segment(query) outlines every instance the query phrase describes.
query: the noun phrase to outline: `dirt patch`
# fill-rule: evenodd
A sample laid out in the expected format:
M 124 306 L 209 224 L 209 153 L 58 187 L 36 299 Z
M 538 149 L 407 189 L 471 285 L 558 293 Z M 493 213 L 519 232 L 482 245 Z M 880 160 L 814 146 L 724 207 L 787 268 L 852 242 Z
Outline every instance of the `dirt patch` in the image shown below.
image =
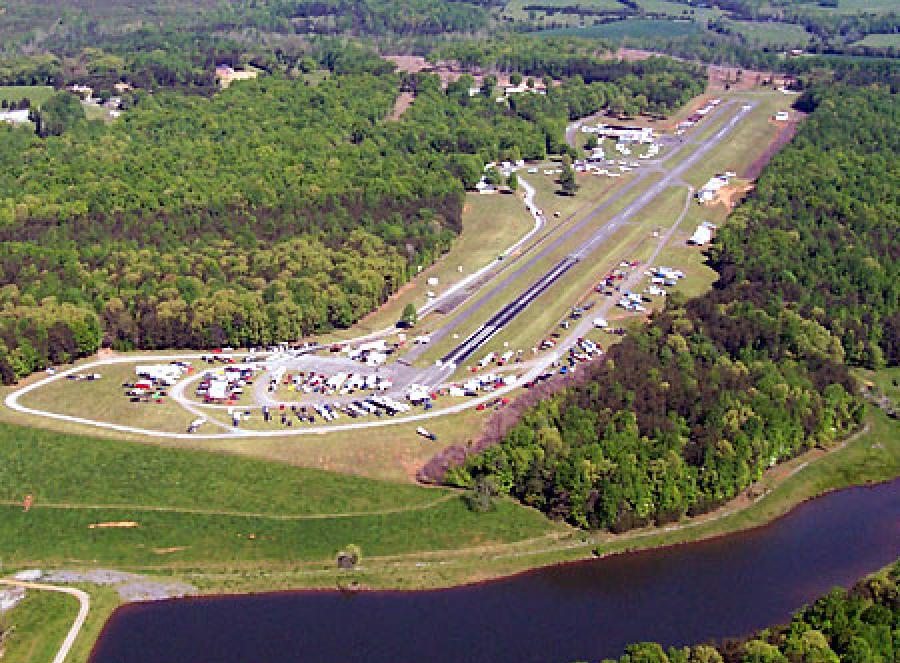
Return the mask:
M 384 55 L 383 59 L 395 64 L 399 70 L 409 73 L 417 73 L 431 66 L 423 56 L 401 55 Z
M 790 142 L 798 130 L 803 114 L 797 113 L 797 119 L 783 123 L 779 123 L 780 129 L 767 148 L 740 176 L 745 179 L 755 180 L 759 175 L 762 170 L 775 154 L 785 145 Z
M 730 66 L 706 64 L 710 92 L 728 88 L 732 90 L 747 90 L 766 84 L 778 87 L 788 85 L 795 81 L 792 77 L 774 73 Z M 664 56 L 679 60 L 683 59 L 661 53 L 639 49 L 620 48 L 616 53 L 616 57 L 629 61 L 640 61 L 656 56 Z
M 187 548 L 184 546 L 174 546 L 176 547 L 160 548 L 154 548 L 153 552 L 158 555 L 164 555 L 182 551 Z
M 392 112 L 389 117 L 390 121 L 395 121 L 399 119 L 407 109 L 411 106 L 415 99 L 415 95 L 411 92 L 401 92 L 397 98 Z
M 498 86 L 502 87 L 511 86 L 510 77 L 512 72 L 508 72 L 496 70 L 484 70 L 476 67 L 466 68 L 454 61 L 442 61 L 435 63 L 428 62 L 424 57 L 405 55 L 385 55 L 381 57 L 387 61 L 394 63 L 400 71 L 411 73 L 427 72 L 437 74 L 440 78 L 442 87 L 446 87 L 449 83 L 457 80 L 462 76 L 467 74 L 473 76 L 476 85 L 480 87 L 485 76 L 492 75 L 497 79 Z M 545 88 L 541 78 L 533 76 L 536 89 Z M 554 81 L 553 85 L 558 85 L 561 81 Z
M 744 198 L 746 194 L 753 190 L 756 186 L 752 183 L 735 185 L 729 185 L 722 188 L 717 192 L 717 198 L 714 204 L 722 204 L 726 206 L 729 211 L 733 210 L 738 203 Z
M 652 57 L 661 55 L 663 54 L 641 49 L 623 48 L 618 49 L 614 54 L 616 58 L 622 59 L 628 61 L 639 61 L 648 59 Z

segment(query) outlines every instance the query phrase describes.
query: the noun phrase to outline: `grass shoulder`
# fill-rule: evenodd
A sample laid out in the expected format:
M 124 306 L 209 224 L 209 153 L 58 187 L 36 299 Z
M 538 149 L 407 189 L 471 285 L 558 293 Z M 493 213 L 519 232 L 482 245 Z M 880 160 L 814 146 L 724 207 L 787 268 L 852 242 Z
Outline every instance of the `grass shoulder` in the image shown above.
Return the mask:
M 52 660 L 74 620 L 78 611 L 78 601 L 70 595 L 48 591 L 29 590 L 25 598 L 2 619 L 2 626 L 7 635 L 3 638 L 2 659 L 4 663 L 45 663 Z

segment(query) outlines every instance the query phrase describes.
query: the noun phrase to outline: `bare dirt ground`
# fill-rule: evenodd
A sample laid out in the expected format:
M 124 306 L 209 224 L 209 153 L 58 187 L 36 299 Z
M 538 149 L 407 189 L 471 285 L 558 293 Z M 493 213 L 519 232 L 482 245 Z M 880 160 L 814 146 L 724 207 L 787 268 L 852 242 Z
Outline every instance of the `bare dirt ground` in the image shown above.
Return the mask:
M 731 185 L 726 186 L 719 190 L 717 199 L 714 204 L 722 204 L 726 206 L 730 213 L 738 203 L 744 198 L 746 194 L 753 190 L 755 185 L 751 182 L 746 184 Z
M 389 118 L 390 120 L 395 121 L 399 119 L 407 109 L 411 106 L 415 99 L 415 95 L 410 92 L 401 92 L 395 102 L 394 108 Z
M 476 84 L 480 85 L 486 75 L 492 75 L 496 77 L 499 86 L 503 87 L 511 85 L 510 80 L 510 72 L 497 71 L 493 70 L 467 69 L 460 66 L 455 62 L 441 62 L 434 64 L 427 62 L 424 57 L 407 55 L 384 55 L 382 58 L 395 64 L 400 71 L 409 73 L 428 72 L 437 74 L 440 78 L 442 86 L 446 87 L 449 83 L 457 80 L 463 75 L 468 74 L 473 76 Z M 535 77 L 536 88 L 544 88 L 542 81 Z
M 778 151 L 791 140 L 797 132 L 803 116 L 799 113 L 796 113 L 795 119 L 788 122 L 776 122 L 769 120 L 774 124 L 780 125 L 780 129 L 767 148 L 747 169 L 741 176 L 743 179 L 755 180 L 759 175 L 765 166 Z
M 773 86 L 784 86 L 793 80 L 789 77 L 768 72 L 711 64 L 707 67 L 709 86 L 709 90 L 724 90 L 727 84 L 733 90 L 748 90 L 760 85 L 769 80 Z M 639 61 L 664 54 L 640 49 L 621 48 L 615 53 L 616 57 L 630 61 Z

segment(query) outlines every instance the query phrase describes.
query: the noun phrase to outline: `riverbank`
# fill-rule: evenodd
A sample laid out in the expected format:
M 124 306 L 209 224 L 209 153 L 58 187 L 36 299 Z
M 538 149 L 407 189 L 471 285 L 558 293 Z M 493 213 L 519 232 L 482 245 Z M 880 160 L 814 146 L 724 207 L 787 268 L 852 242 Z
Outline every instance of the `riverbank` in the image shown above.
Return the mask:
M 457 549 L 436 549 L 392 554 L 366 554 L 356 571 L 339 571 L 332 559 L 310 559 L 301 552 L 291 561 L 255 559 L 230 563 L 223 559 L 209 564 L 185 563 L 160 557 L 158 564 L 121 565 L 131 571 L 146 574 L 161 582 L 182 582 L 196 586 L 202 594 L 232 594 L 299 589 L 334 589 L 355 584 L 364 589 L 395 589 L 406 590 L 442 588 L 500 578 L 545 566 L 627 551 L 649 549 L 721 536 L 770 523 L 806 500 L 845 487 L 890 480 L 900 475 L 900 425 L 874 409 L 869 415 L 867 431 L 852 438 L 846 445 L 828 452 L 812 451 L 767 473 L 754 489 L 761 497 L 736 501 L 714 513 L 661 529 L 636 530 L 620 535 L 584 532 L 559 526 L 516 541 L 483 540 Z M 81 636 L 73 649 L 71 661 L 85 662 L 103 625 L 122 600 L 110 588 L 78 585 L 92 595 L 92 610 Z M 509 517 L 524 508 L 503 502 L 502 513 Z

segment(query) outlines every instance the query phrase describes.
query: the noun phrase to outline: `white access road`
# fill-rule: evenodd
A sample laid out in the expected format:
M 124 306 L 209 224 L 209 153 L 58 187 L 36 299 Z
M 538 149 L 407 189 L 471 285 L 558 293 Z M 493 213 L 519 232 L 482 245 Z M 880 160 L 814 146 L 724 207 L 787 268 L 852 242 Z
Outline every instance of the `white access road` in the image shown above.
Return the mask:
M 49 591 L 67 594 L 76 598 L 79 603 L 79 611 L 73 623 L 64 640 L 51 663 L 64 663 L 87 618 L 90 608 L 90 596 L 85 592 L 77 588 L 8 579 L 0 579 L 0 584 L 25 588 L 26 590 L 43 591 Z

